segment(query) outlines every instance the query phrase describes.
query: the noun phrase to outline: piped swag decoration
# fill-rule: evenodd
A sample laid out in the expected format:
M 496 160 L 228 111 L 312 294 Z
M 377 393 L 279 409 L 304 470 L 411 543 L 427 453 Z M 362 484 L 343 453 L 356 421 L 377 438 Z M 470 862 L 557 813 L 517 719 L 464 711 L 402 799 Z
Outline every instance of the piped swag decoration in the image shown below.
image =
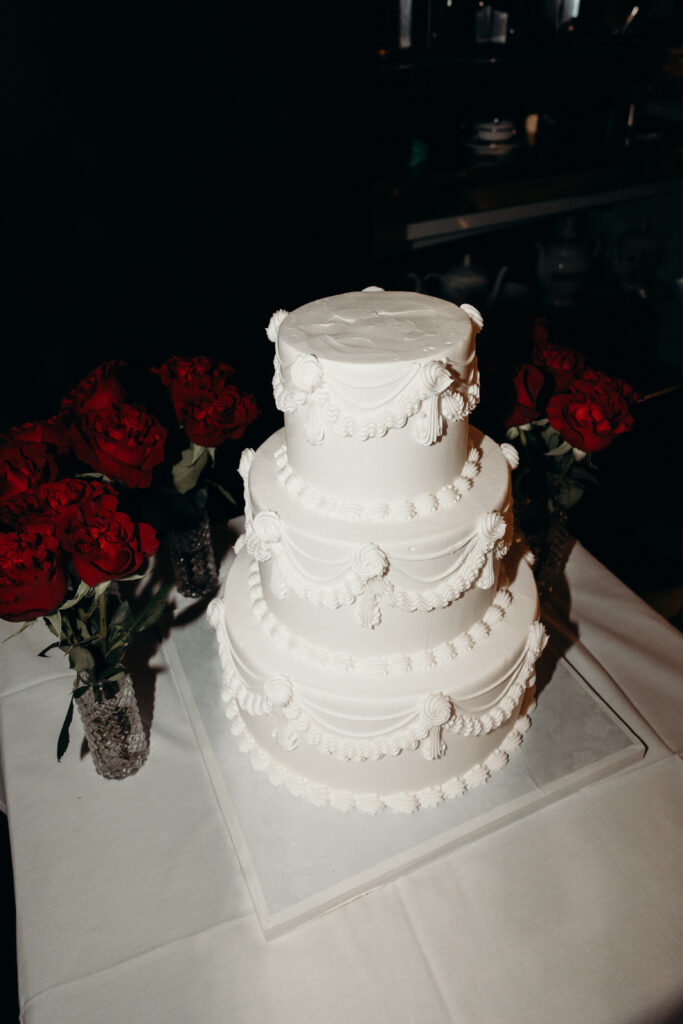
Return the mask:
M 423 402 L 421 412 L 415 422 L 414 433 L 417 440 L 426 446 L 436 443 L 443 433 L 444 421 L 442 403 L 453 383 L 453 377 L 445 365 L 437 361 L 432 361 L 424 366 L 421 371 L 422 383 L 426 396 Z
M 287 707 L 291 704 L 293 692 L 290 680 L 285 676 L 275 676 L 267 680 L 264 686 L 264 695 L 272 707 L 275 721 L 275 727 L 273 731 L 273 736 L 284 750 L 292 750 L 296 748 L 298 740 L 287 716 Z
M 443 739 L 443 728 L 450 719 L 453 711 L 450 699 L 442 693 L 432 693 L 427 696 L 421 704 L 419 713 L 420 721 L 428 731 L 427 737 L 422 745 L 423 755 L 427 760 L 433 760 L 441 758 L 446 753 L 446 745 Z
M 444 433 L 444 420 L 457 421 L 466 418 L 479 402 L 479 376 L 475 358 L 471 363 L 465 376 L 443 361 L 435 360 L 422 364 L 414 361 L 398 379 L 392 371 L 385 379 L 367 380 L 361 385 L 347 381 L 337 368 L 331 377 L 329 366 L 327 376 L 316 354 L 304 353 L 287 363 L 277 345 L 280 328 L 288 313 L 279 309 L 273 315 L 266 329 L 267 338 L 275 345 L 273 388 L 276 406 L 282 412 L 291 414 L 303 407 L 305 411 L 304 432 L 307 442 L 315 446 L 323 442 L 327 425 L 333 425 L 340 434 L 361 439 L 384 436 L 389 430 L 403 428 L 409 418 L 418 414 L 413 427 L 413 437 L 423 445 L 434 445 Z M 464 310 L 472 321 L 475 331 L 480 330 L 484 321 L 474 307 L 464 306 Z
M 389 569 L 389 561 L 383 550 L 373 543 L 368 543 L 356 549 L 353 558 L 353 567 L 363 584 L 363 589 L 356 603 L 355 610 L 356 621 L 365 628 L 374 629 L 381 621 L 380 598 L 390 595 L 391 586 L 385 577 Z

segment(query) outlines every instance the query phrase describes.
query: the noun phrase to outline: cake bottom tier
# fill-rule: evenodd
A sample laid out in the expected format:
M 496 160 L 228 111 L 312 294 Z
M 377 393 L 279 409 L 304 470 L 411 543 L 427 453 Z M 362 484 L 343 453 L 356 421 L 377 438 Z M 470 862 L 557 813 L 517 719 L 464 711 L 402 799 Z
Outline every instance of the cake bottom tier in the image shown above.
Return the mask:
M 516 545 L 506 567 L 507 604 L 504 616 L 469 649 L 454 645 L 461 653 L 449 661 L 418 670 L 381 673 L 331 671 L 283 647 L 263 629 L 248 599 L 250 560 L 243 548 L 230 570 L 222 599 L 216 599 L 209 608 L 209 620 L 216 630 L 223 670 L 225 710 L 242 750 L 249 753 L 255 769 L 264 771 L 270 781 L 318 805 L 375 814 L 385 809 L 409 813 L 462 794 L 504 766 L 530 724 L 527 714 L 533 703 L 534 665 L 545 643 L 545 633 L 538 619 L 538 602 L 534 577 Z

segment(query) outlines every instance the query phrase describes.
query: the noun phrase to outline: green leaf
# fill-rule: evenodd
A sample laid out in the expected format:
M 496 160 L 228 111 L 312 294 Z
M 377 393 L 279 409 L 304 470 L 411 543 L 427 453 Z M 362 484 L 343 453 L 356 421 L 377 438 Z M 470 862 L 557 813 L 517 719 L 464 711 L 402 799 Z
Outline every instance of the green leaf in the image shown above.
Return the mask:
M 89 622 L 95 615 L 98 623 L 100 614 L 100 595 L 97 588 L 92 588 L 90 592 L 91 597 L 89 603 L 86 608 L 83 604 L 76 611 L 80 621 Z M 107 581 L 105 586 L 109 587 L 110 581 Z
M 556 447 L 562 442 L 562 438 L 560 434 L 556 429 L 549 425 L 544 428 L 539 430 L 540 437 L 542 438 L 546 448 L 550 450 Z
M 61 634 L 62 622 L 60 610 L 58 610 L 48 615 L 44 616 L 45 621 L 52 634 L 59 639 L 61 638 Z
M 130 629 L 130 633 L 140 632 L 148 628 L 158 621 L 164 609 L 171 584 L 164 584 L 145 607 L 138 615 L 133 622 Z
M 172 475 L 175 486 L 179 493 L 184 494 L 193 489 L 196 485 L 202 472 L 209 461 L 209 453 L 207 448 L 193 444 L 189 448 L 184 450 L 179 461 L 172 467 Z
M 560 487 L 555 497 L 555 503 L 564 510 L 568 510 L 575 506 L 581 499 L 584 493 L 584 487 L 569 478 L 565 478 Z
M 128 601 L 123 601 L 116 610 L 110 621 L 110 626 L 113 630 L 117 627 L 128 628 L 129 624 L 133 621 L 133 613 L 130 605 Z
M 80 581 L 79 586 L 76 593 L 73 597 L 62 603 L 59 610 L 63 611 L 73 607 L 77 604 L 89 593 L 91 589 L 84 581 Z
M 116 683 L 118 688 L 118 683 L 126 677 L 127 671 L 119 666 L 115 669 L 105 670 L 101 677 L 101 682 Z
M 82 646 L 74 646 L 69 652 L 69 660 L 72 667 L 75 671 L 80 673 L 85 672 L 91 672 L 95 666 L 95 661 L 91 651 L 87 648 Z
M 57 758 L 59 762 L 68 748 L 69 742 L 69 731 L 73 716 L 73 696 L 70 698 L 68 710 L 58 737 L 57 750 Z
M 92 639 L 92 636 L 90 632 L 86 621 L 79 619 L 77 623 L 77 629 L 81 636 L 83 640 L 88 641 Z
M 571 451 L 571 447 L 568 442 L 564 441 L 557 447 L 550 450 L 546 452 L 546 456 L 560 457 L 566 454 Z

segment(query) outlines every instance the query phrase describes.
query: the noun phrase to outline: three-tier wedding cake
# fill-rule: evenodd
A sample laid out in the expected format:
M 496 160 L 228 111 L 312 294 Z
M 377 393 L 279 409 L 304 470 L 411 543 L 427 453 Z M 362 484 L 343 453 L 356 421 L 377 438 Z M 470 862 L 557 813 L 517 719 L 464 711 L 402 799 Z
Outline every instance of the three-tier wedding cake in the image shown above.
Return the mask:
M 256 451 L 245 449 L 240 466 L 245 496 L 245 528 L 221 598 L 211 603 L 208 616 L 216 630 L 223 669 L 226 711 L 240 745 L 271 781 L 317 804 L 344 810 L 412 812 L 461 794 L 504 766 L 527 728 L 537 659 L 545 643 L 534 578 L 521 544 L 514 544 L 509 470 L 517 463 L 515 449 L 496 443 L 468 424 L 480 393 L 474 340 L 483 323 L 477 310 L 424 295 L 370 288 L 312 302 L 290 313 L 276 312 L 266 331 L 275 348 L 274 396 L 285 424 Z

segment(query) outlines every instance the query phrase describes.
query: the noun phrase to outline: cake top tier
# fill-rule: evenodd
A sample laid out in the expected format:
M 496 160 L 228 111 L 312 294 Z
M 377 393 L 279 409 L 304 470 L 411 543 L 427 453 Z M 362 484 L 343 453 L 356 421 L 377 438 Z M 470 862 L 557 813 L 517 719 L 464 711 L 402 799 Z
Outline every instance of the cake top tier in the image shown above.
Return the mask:
M 408 360 L 445 359 L 456 364 L 467 363 L 472 356 L 476 327 L 467 312 L 450 302 L 419 293 L 392 291 L 370 288 L 363 291 L 346 293 L 313 301 L 286 315 L 279 328 L 278 342 L 301 355 L 313 355 L 325 361 L 342 364 L 385 364 Z
M 467 456 L 467 418 L 478 401 L 479 389 L 474 339 L 483 322 L 477 310 L 421 294 L 368 289 L 317 300 L 288 313 L 282 310 L 273 315 L 266 333 L 275 346 L 273 390 L 277 408 L 284 413 L 289 467 L 306 484 L 329 496 L 367 500 L 436 491 L 451 484 L 461 471 Z

